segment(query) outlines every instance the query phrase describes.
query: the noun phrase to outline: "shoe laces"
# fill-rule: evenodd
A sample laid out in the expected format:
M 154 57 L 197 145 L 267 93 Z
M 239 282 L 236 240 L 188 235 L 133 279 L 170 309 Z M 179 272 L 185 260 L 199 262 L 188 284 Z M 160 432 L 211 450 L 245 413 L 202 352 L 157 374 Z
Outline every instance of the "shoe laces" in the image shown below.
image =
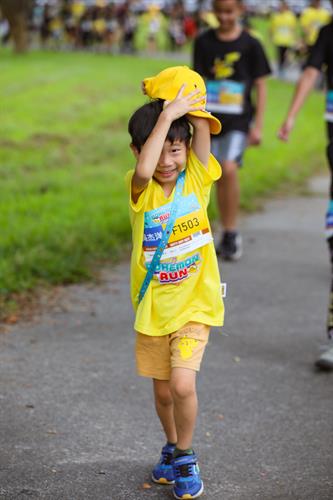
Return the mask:
M 165 450 L 162 450 L 160 464 L 163 465 L 170 465 L 173 457 L 172 453 L 169 452 Z
M 187 463 L 189 464 L 183 464 L 176 467 L 176 476 L 179 477 L 189 477 L 194 474 L 193 473 L 192 468 L 193 464 L 191 463 Z

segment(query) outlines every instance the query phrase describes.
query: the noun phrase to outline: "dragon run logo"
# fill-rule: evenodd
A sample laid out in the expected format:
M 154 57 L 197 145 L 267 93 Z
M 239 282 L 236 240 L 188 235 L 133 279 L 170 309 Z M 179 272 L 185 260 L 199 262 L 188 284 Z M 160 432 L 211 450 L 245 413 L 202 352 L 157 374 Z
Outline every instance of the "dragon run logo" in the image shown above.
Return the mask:
M 172 283 L 176 283 L 186 279 L 198 271 L 200 264 L 200 253 L 195 254 L 182 261 L 177 261 L 176 258 L 169 262 L 159 264 L 155 271 L 155 275 L 161 284 Z

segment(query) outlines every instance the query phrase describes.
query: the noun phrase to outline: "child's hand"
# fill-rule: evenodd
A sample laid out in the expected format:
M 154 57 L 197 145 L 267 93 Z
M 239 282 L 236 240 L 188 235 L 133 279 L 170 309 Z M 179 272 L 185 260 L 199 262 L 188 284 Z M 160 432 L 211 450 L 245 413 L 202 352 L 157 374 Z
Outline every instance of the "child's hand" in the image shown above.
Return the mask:
M 289 138 L 289 136 L 294 126 L 294 119 L 292 118 L 287 118 L 287 119 L 282 125 L 278 132 L 278 138 L 282 141 L 287 142 Z
M 203 111 L 205 108 L 201 103 L 206 96 L 200 95 L 200 90 L 193 91 L 185 96 L 183 94 L 185 87 L 185 83 L 180 89 L 175 99 L 171 101 L 165 101 L 163 113 L 164 113 L 173 121 L 183 116 L 192 111 Z
M 262 140 L 262 133 L 260 129 L 254 126 L 249 130 L 248 139 L 248 145 L 251 146 L 257 146 L 261 144 Z
M 146 91 L 144 82 L 142 80 L 141 85 L 141 90 L 144 95 L 146 95 Z

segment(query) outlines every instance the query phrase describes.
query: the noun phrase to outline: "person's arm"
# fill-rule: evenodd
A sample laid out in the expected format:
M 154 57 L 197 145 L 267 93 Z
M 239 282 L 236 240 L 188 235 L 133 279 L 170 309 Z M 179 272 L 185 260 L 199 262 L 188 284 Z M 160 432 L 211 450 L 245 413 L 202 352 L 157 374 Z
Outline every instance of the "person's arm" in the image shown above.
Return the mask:
M 136 203 L 139 197 L 153 176 L 155 170 L 157 165 L 170 127 L 172 122 L 191 111 L 199 110 L 203 109 L 202 105 L 197 105 L 202 100 L 202 96 L 198 97 L 199 91 L 194 91 L 183 97 L 184 85 L 183 85 L 174 100 L 166 104 L 159 117 L 150 135 L 140 151 L 134 150 L 137 161 L 134 174 L 132 180 L 132 200 Z
M 298 82 L 288 111 L 287 116 L 280 129 L 278 133 L 279 139 L 283 141 L 288 141 L 289 135 L 293 128 L 295 123 L 295 119 L 299 111 L 303 105 L 307 96 L 313 88 L 316 82 L 318 76 L 320 72 L 317 68 L 309 66 L 303 72 Z
M 195 154 L 201 163 L 207 168 L 210 154 L 210 144 L 211 146 L 209 120 L 205 118 L 198 117 L 191 115 L 186 115 L 191 124 L 193 128 L 193 134 L 192 139 L 191 146 Z
M 266 80 L 271 73 L 271 69 L 265 51 L 261 42 L 253 37 L 249 38 L 251 43 L 248 61 L 249 61 L 249 75 L 253 81 L 253 90 L 255 94 L 255 112 L 248 136 L 248 141 L 249 145 L 258 145 L 261 143 L 262 137 L 264 114 L 266 106 L 267 92 L 267 87 Z
M 256 94 L 256 111 L 252 127 L 250 128 L 248 140 L 250 145 L 258 145 L 261 143 L 265 108 L 266 108 L 267 92 L 266 77 L 262 77 L 255 80 L 254 85 L 255 90 Z
M 136 149 L 132 148 L 137 160 L 134 174 L 132 178 L 131 193 L 133 202 L 136 203 L 141 193 L 142 193 L 152 177 L 162 150 L 165 139 L 172 122 L 169 114 L 163 110 L 160 115 L 154 128 L 146 142 L 139 153 Z
M 331 38 L 330 30 L 329 26 L 323 26 L 320 31 L 316 43 L 311 48 L 306 67 L 298 81 L 289 109 L 287 116 L 278 133 L 278 137 L 283 141 L 287 141 L 295 123 L 295 119 L 299 111 L 303 105 L 307 96 L 313 88 L 324 64 L 331 64 L 330 60 L 327 56 L 328 52 L 328 48 Z

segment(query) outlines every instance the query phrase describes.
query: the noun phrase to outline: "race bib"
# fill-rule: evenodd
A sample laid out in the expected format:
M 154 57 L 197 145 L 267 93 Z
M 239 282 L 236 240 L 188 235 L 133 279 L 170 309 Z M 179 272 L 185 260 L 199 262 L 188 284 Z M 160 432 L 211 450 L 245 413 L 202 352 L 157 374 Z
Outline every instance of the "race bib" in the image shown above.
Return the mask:
M 209 112 L 232 114 L 242 114 L 244 110 L 244 96 L 245 86 L 243 83 L 230 80 L 220 80 L 214 81 L 210 80 L 206 82 L 207 94 L 207 104 L 206 108 Z
M 207 217 L 198 200 L 195 194 L 191 193 L 190 195 L 181 198 L 181 205 L 178 210 L 178 215 L 168 242 L 163 252 L 161 261 L 186 254 L 211 242 L 213 239 L 210 231 Z M 150 262 L 160 242 L 165 227 L 169 219 L 171 207 L 171 202 L 156 209 L 146 212 L 145 211 L 144 220 L 143 251 L 146 262 Z
M 329 90 L 327 91 L 326 100 L 326 109 L 325 114 L 324 116 L 326 121 L 331 122 L 333 122 L 333 90 Z

